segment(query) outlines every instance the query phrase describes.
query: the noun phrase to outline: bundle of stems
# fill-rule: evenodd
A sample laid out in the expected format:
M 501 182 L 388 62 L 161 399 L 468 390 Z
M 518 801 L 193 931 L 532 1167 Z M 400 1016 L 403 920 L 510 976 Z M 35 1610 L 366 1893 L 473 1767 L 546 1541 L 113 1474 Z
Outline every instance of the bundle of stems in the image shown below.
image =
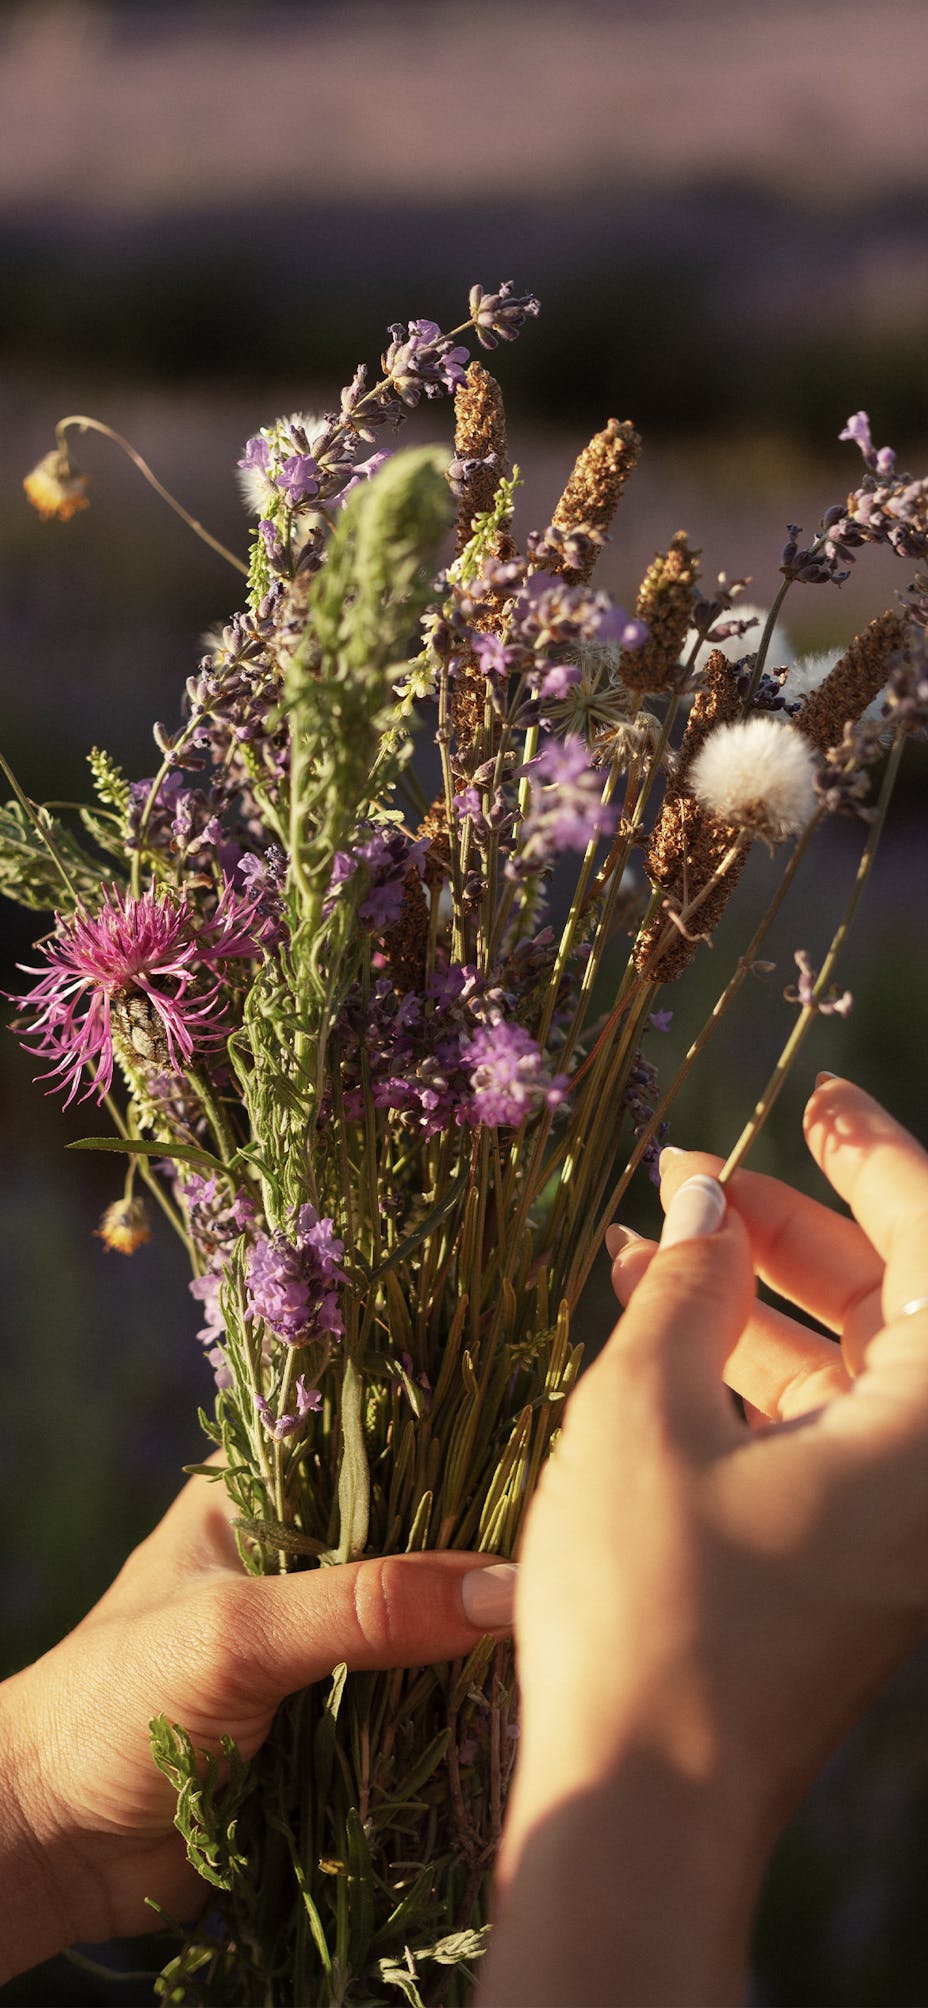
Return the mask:
M 447 336 L 428 320 L 394 326 L 375 386 L 358 370 L 334 414 L 283 418 L 248 441 L 240 468 L 259 521 L 247 567 L 168 498 L 212 548 L 248 574 L 248 598 L 188 683 L 183 720 L 173 737 L 157 728 L 157 771 L 133 783 L 98 749 L 90 757 L 96 797 L 73 826 L 14 790 L 0 817 L 0 882 L 9 897 L 56 914 L 15 1023 L 56 1084 L 106 1106 L 116 1133 L 84 1144 L 126 1154 L 126 1187 L 100 1225 L 109 1245 L 129 1252 L 150 1232 L 143 1186 L 187 1245 L 218 1390 L 204 1475 L 231 1492 L 243 1567 L 256 1573 L 335 1567 L 361 1556 L 457 1547 L 511 1556 L 581 1357 L 574 1313 L 605 1227 L 639 1163 L 653 1161 L 676 1090 L 723 1021 L 825 816 L 850 811 L 864 819 L 860 866 L 819 972 L 797 952 L 796 1015 L 782 1056 L 721 1176 L 743 1159 L 816 1016 L 848 1006 L 831 988 L 834 963 L 871 863 L 905 739 L 926 719 L 925 580 L 847 646 L 812 688 L 769 659 L 775 615 L 789 586 L 835 581 L 864 541 L 919 559 L 927 546 L 925 490 L 873 448 L 863 413 L 847 429 L 865 457 L 862 484 L 803 551 L 791 531 L 780 592 L 755 649 L 736 585 L 700 592 L 698 554 L 680 531 L 649 568 L 630 616 L 590 581 L 641 445 L 632 425 L 611 420 L 582 451 L 547 527 L 518 548 L 500 387 L 457 341 L 470 328 L 487 349 L 514 338 L 538 303 L 507 286 L 471 294 L 469 321 Z M 512 1649 L 487 1637 L 463 1664 L 333 1678 L 290 1699 L 257 1759 L 205 1763 L 181 1724 L 153 1724 L 154 1757 L 178 1787 L 178 1821 L 214 1899 L 158 1983 L 166 2002 L 464 2002 L 486 1937 L 488 1888 L 518 1739 Z M 704 953 L 754 842 L 781 847 L 783 871 L 674 1080 L 661 1092 L 652 1054 L 665 1021 L 662 994 Z M 455 449 L 360 453 L 420 396 L 455 395 Z M 87 499 L 68 434 L 109 427 L 77 415 L 26 484 L 44 513 L 71 516 Z

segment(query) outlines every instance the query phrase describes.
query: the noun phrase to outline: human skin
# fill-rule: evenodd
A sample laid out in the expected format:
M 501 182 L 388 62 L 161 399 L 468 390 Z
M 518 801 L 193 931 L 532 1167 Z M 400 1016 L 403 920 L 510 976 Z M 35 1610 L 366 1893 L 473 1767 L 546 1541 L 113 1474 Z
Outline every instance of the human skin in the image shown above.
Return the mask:
M 738 1998 L 750 1915 L 767 1854 L 780 1824 L 848 1723 L 928 1625 L 928 1314 L 899 1317 L 902 1306 L 928 1292 L 928 1156 L 879 1107 L 848 1082 L 828 1081 L 811 1097 L 805 1127 L 811 1150 L 859 1225 L 770 1181 L 738 1174 L 721 1227 L 678 1190 L 694 1172 L 710 1178 L 719 1161 L 693 1154 L 667 1158 L 661 1194 L 683 1242 L 661 1248 L 627 1239 L 613 1263 L 614 1285 L 628 1307 L 609 1344 L 572 1395 L 559 1441 L 529 1513 L 515 1605 L 524 1726 L 499 1871 L 499 1917 L 481 1997 L 483 2008 L 645 2007 L 716 2008 Z M 195 1916 L 205 1895 L 172 1825 L 173 1793 L 150 1763 L 147 1721 L 162 1709 L 208 1748 L 231 1732 L 246 1756 L 260 1746 L 280 1698 L 344 1661 L 360 1670 L 463 1655 L 482 1629 L 506 1624 L 513 1575 L 472 1554 L 416 1555 L 262 1580 L 241 1575 L 223 1487 L 194 1479 L 87 1619 L 44 1659 L 0 1687 L 0 1751 L 5 1787 L 0 1814 L 0 1975 L 13 1973 L 74 1941 L 129 1934 L 149 1926 L 148 1894 L 177 1916 Z M 842 1335 L 841 1347 L 755 1305 L 754 1271 Z M 725 1380 L 758 1412 L 752 1429 L 735 1417 Z
M 877 1104 L 850 1083 L 825 1076 L 806 1108 L 804 1127 L 811 1154 L 854 1214 L 851 1220 L 764 1177 L 735 1175 L 724 1220 L 668 1247 L 628 1238 L 614 1256 L 613 1281 L 626 1310 L 608 1346 L 577 1387 L 528 1520 L 516 1596 L 516 1631 L 522 1687 L 522 1740 L 498 1874 L 498 1917 L 480 1997 L 481 2008 L 627 2008 L 717 2008 L 740 1999 L 751 1916 L 765 1862 L 780 1827 L 838 1739 L 928 1626 L 928 1311 L 900 1316 L 903 1306 L 928 1294 L 928 1156 Z M 717 1158 L 668 1152 L 662 1164 L 666 1227 L 694 1202 L 688 1179 L 718 1171 Z M 754 1271 L 840 1338 L 822 1337 L 754 1301 Z M 735 1413 L 728 1386 L 750 1403 L 750 1427 Z
M 152 1761 L 148 1724 L 160 1712 L 185 1726 L 197 1747 L 218 1751 L 222 1734 L 232 1735 L 246 1758 L 260 1748 L 281 1699 L 345 1662 L 353 1671 L 400 1667 L 465 1656 L 483 1633 L 511 1615 L 511 1567 L 476 1554 L 409 1555 L 265 1579 L 244 1576 L 236 1553 L 231 1508 L 224 1486 L 198 1477 L 189 1482 L 156 1530 L 132 1554 L 109 1591 L 73 1632 L 35 1664 L 0 1685 L 0 1758 L 4 1787 L 0 1802 L 0 1982 L 69 1945 L 152 1930 L 151 1896 L 178 1919 L 196 1917 L 209 1891 L 187 1861 L 184 1842 L 173 1825 L 176 1795 Z

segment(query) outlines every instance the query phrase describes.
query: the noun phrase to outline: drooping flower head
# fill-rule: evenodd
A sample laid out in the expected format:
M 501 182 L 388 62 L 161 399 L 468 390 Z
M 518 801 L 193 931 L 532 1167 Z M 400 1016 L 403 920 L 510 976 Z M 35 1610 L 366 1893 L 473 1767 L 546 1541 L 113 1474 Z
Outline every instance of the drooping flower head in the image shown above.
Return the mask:
M 95 1232 L 107 1249 L 129 1255 L 151 1240 L 151 1229 L 148 1211 L 143 1200 L 136 1197 L 120 1199 L 106 1208 Z
M 181 1074 L 197 1049 L 219 1043 L 229 1031 L 221 995 L 221 970 L 231 960 L 256 958 L 262 953 L 266 922 L 256 917 L 254 900 L 236 893 L 228 881 L 212 917 L 202 923 L 186 897 L 154 887 L 137 898 L 114 887 L 104 890 L 96 913 L 81 904 L 69 921 L 56 916 L 56 931 L 44 948 L 45 967 L 20 966 L 40 979 L 30 990 L 12 1000 L 33 1019 L 22 1038 L 27 1049 L 52 1063 L 44 1076 L 68 1088 L 67 1101 L 74 1099 L 85 1070 L 94 1070 L 81 1100 L 95 1092 L 101 1101 L 111 1086 L 115 1053 L 120 1041 L 140 1063 Z
M 751 829 L 775 842 L 799 831 L 810 819 L 816 808 L 815 780 L 817 763 L 808 741 L 790 723 L 769 714 L 717 725 L 708 735 L 693 760 L 687 777 L 690 790 L 704 809 L 729 823 Z
M 24 479 L 23 486 L 30 502 L 43 518 L 66 521 L 89 505 L 89 479 L 75 467 L 66 450 L 56 447 L 44 456 Z

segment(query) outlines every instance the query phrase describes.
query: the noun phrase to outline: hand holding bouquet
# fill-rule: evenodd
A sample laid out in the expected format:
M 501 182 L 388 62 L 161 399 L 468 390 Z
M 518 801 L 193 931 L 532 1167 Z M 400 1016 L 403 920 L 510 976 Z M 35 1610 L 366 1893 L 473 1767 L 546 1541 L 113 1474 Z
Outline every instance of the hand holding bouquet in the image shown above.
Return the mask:
M 880 541 L 917 563 L 928 551 L 928 483 L 900 474 L 859 413 L 846 430 L 864 456 L 862 482 L 805 548 L 791 529 L 778 599 L 757 639 L 732 586 L 701 594 L 697 553 L 681 531 L 652 562 L 630 614 L 592 584 L 593 569 L 641 447 L 632 425 L 611 420 L 581 453 L 549 525 L 517 547 L 501 392 L 457 339 L 471 328 L 486 350 L 514 339 L 538 303 L 509 286 L 471 293 L 469 321 L 447 336 L 430 320 L 395 326 L 374 387 L 359 368 L 334 414 L 282 418 L 247 442 L 240 472 L 258 518 L 246 599 L 190 680 L 177 732 L 157 731 L 158 770 L 133 783 L 99 750 L 90 757 L 96 796 L 76 834 L 21 792 L 0 813 L 0 872 L 8 894 L 57 917 L 16 1000 L 17 1027 L 55 1086 L 106 1105 L 117 1135 L 87 1142 L 126 1153 L 127 1183 L 100 1232 L 127 1253 L 149 1230 L 143 1186 L 187 1244 L 218 1392 L 206 1475 L 228 1487 L 242 1566 L 254 1574 L 337 1567 L 366 1556 L 455 1548 L 511 1555 L 581 1356 L 571 1319 L 604 1228 L 637 1165 L 654 1157 L 678 1080 L 661 1093 L 651 1052 L 665 1022 L 663 996 L 709 940 L 755 841 L 785 848 L 783 874 L 683 1063 L 688 1069 L 725 1016 L 825 815 L 850 810 L 864 821 L 861 870 L 820 971 L 797 953 L 796 1020 L 777 1070 L 721 1176 L 741 1160 L 814 1016 L 848 1004 L 831 990 L 832 966 L 873 854 L 905 738 L 928 717 L 925 579 L 853 639 L 818 685 L 798 696 L 768 650 L 787 588 L 841 580 L 860 545 Z M 161 1983 L 170 2001 L 462 2000 L 485 1934 L 485 1901 L 517 1738 L 510 1648 L 490 1636 L 463 1661 L 407 1673 L 345 1675 L 291 1697 L 258 1758 L 207 1789 L 185 1725 L 155 1723 L 155 1758 L 179 1786 L 181 1831 L 218 1898 Z M 455 450 L 371 451 L 418 401 L 452 392 Z M 66 438 L 74 419 L 26 486 L 45 512 L 71 515 L 87 498 Z

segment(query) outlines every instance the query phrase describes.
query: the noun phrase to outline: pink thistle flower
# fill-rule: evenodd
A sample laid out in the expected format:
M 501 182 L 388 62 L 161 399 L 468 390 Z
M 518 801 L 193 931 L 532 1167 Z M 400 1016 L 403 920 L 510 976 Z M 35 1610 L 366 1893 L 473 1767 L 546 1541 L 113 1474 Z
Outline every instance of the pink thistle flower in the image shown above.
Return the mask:
M 19 966 L 41 979 L 27 992 L 11 1000 L 34 1017 L 23 1043 L 31 1052 L 53 1063 L 44 1076 L 68 1088 L 67 1104 L 75 1097 L 85 1068 L 94 1072 L 81 1100 L 95 1091 L 101 1101 L 111 1087 L 114 1062 L 114 1036 L 132 1048 L 140 1060 L 180 1074 L 190 1063 L 195 1048 L 220 1043 L 230 1030 L 220 996 L 222 964 L 261 956 L 269 925 L 249 895 L 238 895 L 227 881 L 213 914 L 203 923 L 192 909 L 186 895 L 152 888 L 140 897 L 104 887 L 100 907 L 94 915 L 81 905 L 68 922 L 56 915 L 56 933 L 42 950 L 46 967 Z

